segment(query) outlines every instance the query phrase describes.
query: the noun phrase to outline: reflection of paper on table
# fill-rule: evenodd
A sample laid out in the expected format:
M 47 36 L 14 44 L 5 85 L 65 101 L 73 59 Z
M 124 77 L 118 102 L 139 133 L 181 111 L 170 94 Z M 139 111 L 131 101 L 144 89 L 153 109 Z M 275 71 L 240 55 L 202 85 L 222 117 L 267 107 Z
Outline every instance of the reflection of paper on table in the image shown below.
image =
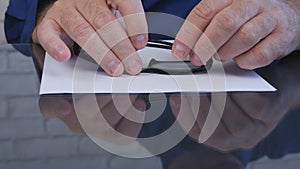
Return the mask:
M 122 75 L 121 77 L 109 77 L 103 72 L 97 71 L 97 65 L 83 59 L 74 57 L 69 61 L 64 63 L 59 63 L 46 54 L 41 85 L 40 94 L 82 93 L 149 93 L 162 92 L 166 93 L 175 92 L 228 92 L 243 91 L 262 92 L 273 91 L 277 90 L 273 87 L 253 71 L 240 70 L 233 61 L 229 62 L 223 64 L 225 70 L 225 74 L 223 74 L 220 68 L 221 63 L 215 61 L 214 64 L 219 63 L 218 65 L 213 67 L 208 73 L 192 75 L 164 75 L 143 73 L 137 76 Z M 149 48 L 145 48 L 140 55 L 145 60 L 149 59 L 147 55 L 149 55 Z M 153 56 L 157 56 L 154 50 L 150 51 Z

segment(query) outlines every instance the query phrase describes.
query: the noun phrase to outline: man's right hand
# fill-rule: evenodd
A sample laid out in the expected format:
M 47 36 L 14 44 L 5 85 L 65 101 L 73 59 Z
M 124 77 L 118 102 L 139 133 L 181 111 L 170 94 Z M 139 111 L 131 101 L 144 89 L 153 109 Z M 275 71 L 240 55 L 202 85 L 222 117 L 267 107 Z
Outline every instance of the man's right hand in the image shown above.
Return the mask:
M 55 59 L 59 61 L 65 61 L 69 60 L 71 56 L 71 52 L 67 44 L 68 38 L 80 45 L 110 76 L 120 76 L 125 70 L 128 74 L 135 75 L 141 71 L 142 64 L 136 50 L 144 48 L 148 40 L 147 27 L 143 6 L 140 0 L 81 0 L 58 0 L 46 9 L 39 19 L 32 36 L 33 42 L 38 43 Z M 126 29 L 121 25 L 116 17 L 111 11 L 111 9 L 119 10 L 123 17 L 126 25 Z

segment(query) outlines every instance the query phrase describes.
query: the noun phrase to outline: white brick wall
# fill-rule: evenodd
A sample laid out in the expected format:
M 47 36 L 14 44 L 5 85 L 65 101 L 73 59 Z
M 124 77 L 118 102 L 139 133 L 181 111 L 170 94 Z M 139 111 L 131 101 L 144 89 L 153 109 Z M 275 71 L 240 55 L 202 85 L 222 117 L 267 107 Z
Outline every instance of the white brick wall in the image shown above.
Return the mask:
M 93 156 L 89 156 L 91 157 L 78 157 L 64 158 L 49 160 L 47 160 L 46 164 L 45 169 L 108 169 L 106 164 L 107 162 L 107 160 L 105 159 Z M 120 168 L 122 168 L 121 166 Z
M 44 166 L 44 162 L 40 160 L 35 160 L 31 161 L 9 161 L 5 163 L 0 163 L 0 168 L 3 169 L 21 169 L 19 168 L 26 169 L 42 169 L 46 168 Z
M 44 136 L 43 126 L 43 122 L 41 119 L 37 119 L 28 118 L 24 119 L 1 119 L 0 122 L 0 140 L 3 139 L 8 139 L 12 138 L 17 139 L 22 139 L 26 138 L 39 137 Z
M 83 166 L 91 166 L 88 168 L 97 169 L 104 165 L 105 160 L 108 153 L 97 146 L 86 137 L 71 132 L 65 123 L 58 119 L 52 118 L 48 119 L 44 119 L 39 109 L 38 100 L 39 83 L 33 63 L 32 58 L 23 56 L 8 45 L 0 45 L 0 169 L 17 169 L 21 168 L 28 169 L 42 169 L 63 168 L 67 167 L 74 168 L 83 168 Z
M 14 119 L 21 118 L 41 118 L 41 113 L 38 113 L 39 111 L 37 100 L 36 96 L 28 96 L 24 97 L 15 97 L 8 99 L 8 108 L 10 112 L 9 115 L 10 118 L 16 118 Z M 37 105 L 35 106 L 27 106 L 29 105 Z M 19 106 L 16 106 L 17 105 Z
M 56 136 L 56 137 L 58 136 L 62 136 L 71 135 L 70 132 L 70 131 L 66 124 L 61 120 L 52 118 L 53 119 L 49 119 L 45 121 L 46 133 L 47 135 Z
M 3 118 L 5 118 L 7 115 L 7 100 L 3 99 L 0 99 L 0 119 Z
M 105 151 L 98 148 L 98 145 L 97 145 L 90 139 L 86 137 L 82 137 L 80 140 L 79 145 L 79 152 L 80 154 L 90 156 L 102 154 L 105 155 L 106 153 Z
M 60 158 L 65 157 L 76 156 L 77 154 L 77 143 L 78 138 L 74 137 L 61 137 L 59 138 L 52 138 L 54 139 L 42 138 L 32 139 L 22 140 L 15 142 L 15 150 L 16 154 L 19 159 L 31 160 L 45 158 Z
M 10 160 L 14 158 L 13 145 L 14 144 L 10 141 L 0 141 L 0 161 L 3 160 Z

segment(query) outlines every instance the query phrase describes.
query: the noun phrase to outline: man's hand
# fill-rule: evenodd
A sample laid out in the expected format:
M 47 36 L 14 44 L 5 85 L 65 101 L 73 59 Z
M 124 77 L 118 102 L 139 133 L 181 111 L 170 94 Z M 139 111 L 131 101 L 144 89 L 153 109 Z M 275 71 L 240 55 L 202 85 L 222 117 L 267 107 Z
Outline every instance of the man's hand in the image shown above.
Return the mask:
M 300 80 L 296 72 L 300 72 L 299 61 L 299 56 L 300 52 L 295 52 L 278 64 L 271 65 L 266 68 L 258 70 L 258 73 L 277 88 L 277 91 L 273 93 L 252 93 L 254 92 L 236 93 L 200 94 L 173 94 L 170 98 L 170 104 L 172 111 L 182 128 L 189 136 L 202 143 L 203 139 L 198 139 L 204 136 L 209 139 L 203 143 L 219 150 L 226 151 L 244 148 L 251 148 L 268 135 L 280 122 L 282 118 L 290 112 L 298 112 L 300 109 Z M 224 109 L 219 106 L 224 104 Z M 226 97 L 225 106 L 224 103 L 224 97 Z M 191 124 L 193 124 L 192 128 L 190 129 Z M 218 126 L 213 125 L 218 123 Z M 178 115 L 183 114 L 183 116 Z
M 71 56 L 71 52 L 67 44 L 67 41 L 71 40 L 76 42 L 104 69 L 106 73 L 112 76 L 117 76 L 122 74 L 124 70 L 131 75 L 137 75 L 141 70 L 142 63 L 136 51 L 137 50 L 145 47 L 148 38 L 147 31 L 147 25 L 143 8 L 140 0 L 81 0 L 58 0 L 52 4 L 39 20 L 37 25 L 33 33 L 32 38 L 35 43 L 40 43 L 47 52 L 58 61 L 67 61 Z M 116 17 L 111 11 L 111 9 L 119 10 L 123 17 L 126 25 L 126 29 L 121 25 Z
M 102 94 L 96 95 L 97 107 L 94 107 L 95 95 L 88 95 L 78 96 L 77 100 L 74 102 L 73 98 L 68 96 L 41 96 L 39 100 L 39 105 L 41 112 L 45 118 L 57 118 L 63 121 L 69 128 L 73 132 L 81 134 L 87 134 L 94 137 L 114 144 L 123 145 L 127 145 L 134 141 L 138 136 L 142 127 L 145 116 L 146 104 L 144 100 L 137 95 L 118 95 Z M 139 122 L 135 122 L 129 119 L 130 117 Z
M 238 93 L 226 96 L 226 102 L 223 114 L 215 105 L 222 104 L 217 101 L 215 102 L 211 102 L 210 95 L 185 95 L 181 96 L 175 94 L 170 97 L 170 101 L 173 114 L 177 117 L 180 112 L 185 113 L 182 119 L 177 119 L 183 130 L 185 130 L 190 137 L 198 141 L 200 137 L 200 133 L 205 134 L 210 133 L 209 130 L 212 130 L 212 127 L 204 128 L 205 123 L 210 123 L 213 121 L 207 122 L 209 112 L 211 117 L 215 117 L 214 121 L 218 121 L 217 117 L 221 115 L 221 119 L 216 129 L 212 133 L 208 140 L 203 143 L 206 145 L 221 151 L 229 151 L 242 148 L 244 149 L 248 149 L 252 148 L 270 133 L 275 128 L 282 118 L 288 111 L 289 105 L 289 101 L 283 102 L 281 97 L 275 97 L 278 95 L 273 95 L 254 93 Z M 187 127 L 186 124 L 190 124 L 194 124 L 190 131 L 186 131 Z
M 220 60 L 224 61 L 234 59 L 241 68 L 248 69 L 253 69 L 265 66 L 269 64 L 273 61 L 287 55 L 300 47 L 300 6 L 299 0 L 291 0 L 289 1 L 281 0 L 202 0 L 191 12 L 178 34 L 173 48 L 173 55 L 178 58 L 184 59 L 189 53 L 192 63 L 199 66 L 203 64 L 216 53 L 218 53 Z

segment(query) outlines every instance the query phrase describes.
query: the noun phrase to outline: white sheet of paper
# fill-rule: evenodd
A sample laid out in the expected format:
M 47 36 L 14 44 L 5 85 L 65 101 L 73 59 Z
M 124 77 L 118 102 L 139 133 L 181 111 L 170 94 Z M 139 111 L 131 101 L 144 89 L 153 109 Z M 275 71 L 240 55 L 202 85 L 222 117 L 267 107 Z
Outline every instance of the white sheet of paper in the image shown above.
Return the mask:
M 276 89 L 253 71 L 242 70 L 232 61 L 222 63 L 215 61 L 213 67 L 209 71 L 209 73 L 190 75 L 165 75 L 142 73 L 137 76 L 123 75 L 119 77 L 111 77 L 100 71 L 97 71 L 98 67 L 97 65 L 81 58 L 74 57 L 67 62 L 58 62 L 46 53 L 40 90 L 40 94 L 84 93 L 157 93 L 162 92 L 166 93 L 175 92 L 236 92 L 240 91 L 257 92 L 267 92 L 276 91 Z M 165 60 L 173 60 L 170 51 L 161 49 L 146 48 L 139 53 L 144 65 L 149 61 L 149 57 L 155 56 L 160 58 L 165 57 Z M 223 67 L 225 71 L 222 71 Z

